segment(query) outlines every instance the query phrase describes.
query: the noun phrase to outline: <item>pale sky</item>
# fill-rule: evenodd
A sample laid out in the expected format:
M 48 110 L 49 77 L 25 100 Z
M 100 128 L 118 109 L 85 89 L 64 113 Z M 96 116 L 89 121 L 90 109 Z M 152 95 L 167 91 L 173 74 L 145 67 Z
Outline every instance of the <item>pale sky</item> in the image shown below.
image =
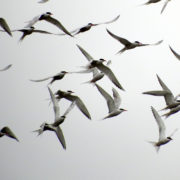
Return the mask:
M 179 36 L 180 26 L 178 21 L 180 5 L 179 0 L 171 0 L 161 16 L 160 12 L 164 1 L 146 6 L 139 6 L 147 0 L 139 0 L 85 1 L 81 0 L 67 1 L 51 0 L 44 4 L 39 4 L 38 0 L 28 1 L 18 0 L 20 1 L 1 0 L 0 16 L 5 18 L 12 30 L 22 28 L 27 24 L 25 22 L 42 13 L 49 11 L 53 13 L 53 17 L 59 20 L 69 31 L 85 25 L 90 22 L 95 23 L 111 20 L 120 13 L 120 18 L 114 23 L 95 27 L 90 30 L 75 37 L 35 34 L 26 37 L 23 42 L 19 42 L 22 33 L 14 32 L 12 38 L 5 33 L 0 32 L 1 52 L 1 58 L 0 69 L 9 64 L 13 64 L 12 68 L 1 73 L 0 77 L 1 85 L 1 105 L 0 112 L 1 116 L 0 127 L 9 126 L 19 139 L 19 143 L 10 138 L 4 137 L 0 139 L 1 166 L 0 171 L 2 180 L 96 180 L 137 180 L 179 180 L 180 155 L 179 151 L 180 143 L 180 134 L 179 130 L 173 137 L 173 141 L 161 147 L 158 155 L 153 146 L 146 141 L 158 141 L 158 128 L 150 108 L 152 105 L 157 111 L 166 106 L 162 97 L 155 97 L 141 94 L 145 91 L 161 89 L 156 77 L 157 73 L 163 81 L 175 95 L 180 94 L 180 63 L 170 51 L 168 45 L 180 53 L 180 40 Z M 112 87 L 117 89 L 122 99 L 122 108 L 129 110 L 116 117 L 99 122 L 109 112 L 105 101 L 96 88 L 89 84 L 81 84 L 93 78 L 91 74 L 70 74 L 63 79 L 54 83 L 51 87 L 52 91 L 63 90 L 72 90 L 81 98 L 87 107 L 92 117 L 90 122 L 76 107 L 69 113 L 65 121 L 61 126 L 66 140 L 67 150 L 64 150 L 53 132 L 45 132 L 39 137 L 33 132 L 45 121 L 49 123 L 53 122 L 54 118 L 53 108 L 49 104 L 49 93 L 47 87 L 48 81 L 37 83 L 29 81 L 29 79 L 40 79 L 57 73 L 62 70 L 71 71 L 81 70 L 80 66 L 85 66 L 88 62 L 76 46 L 76 43 L 80 45 L 96 59 L 104 58 L 112 61 L 111 68 L 126 91 L 124 92 L 118 89 L 105 77 L 97 83 L 112 95 Z M 126 38 L 132 42 L 137 40 L 143 43 L 153 43 L 163 39 L 163 43 L 158 46 L 141 47 L 127 51 L 120 55 L 115 55 L 123 46 L 106 32 L 106 28 L 116 35 Z M 175 129 L 180 127 L 180 111 L 165 120 L 168 136 Z M 56 33 L 62 33 L 58 28 L 46 22 L 40 22 L 34 27 Z M 70 103 L 65 100 L 59 103 L 62 115 Z

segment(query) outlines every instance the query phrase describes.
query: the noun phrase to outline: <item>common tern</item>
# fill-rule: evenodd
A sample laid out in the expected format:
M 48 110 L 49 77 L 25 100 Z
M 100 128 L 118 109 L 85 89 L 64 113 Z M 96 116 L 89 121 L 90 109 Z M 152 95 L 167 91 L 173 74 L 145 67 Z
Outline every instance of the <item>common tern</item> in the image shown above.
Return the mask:
M 89 119 L 91 119 L 91 118 L 90 114 L 82 100 L 80 99 L 81 98 L 75 95 L 73 95 L 71 94 L 75 92 L 71 91 L 66 91 L 68 92 L 59 90 L 55 93 L 55 97 L 59 100 L 63 98 L 64 98 L 72 102 L 75 102 L 75 104 L 84 115 Z
M 11 31 L 13 32 L 18 31 L 23 33 L 23 34 L 19 40 L 20 41 L 22 41 L 26 36 L 32 34 L 33 33 L 37 33 L 50 34 L 54 34 L 52 33 L 47 31 L 35 29 L 32 25 L 31 27 L 27 28 L 20 29 L 14 30 Z
M 177 128 L 170 136 L 166 136 L 166 127 L 163 121 L 158 113 L 155 109 L 156 108 L 151 107 L 152 112 L 158 126 L 159 132 L 159 138 L 157 142 L 151 142 L 150 140 L 151 145 L 152 143 L 153 145 L 156 149 L 157 153 L 159 150 L 161 145 L 165 145 L 166 144 L 172 140 L 172 138 L 171 138 L 177 130 Z
M 72 33 L 74 36 L 80 33 L 83 33 L 91 29 L 92 27 L 104 24 L 109 24 L 114 22 L 118 20 L 120 16 L 119 14 L 118 16 L 113 19 L 109 21 L 97 23 L 89 23 L 86 25 L 76 29 L 72 31 L 69 32 Z M 61 35 L 66 35 L 64 34 L 58 34 Z
M 9 34 L 11 37 L 12 35 L 11 31 L 5 19 L 4 18 L 0 18 L 0 25 L 3 29 L 3 30 Z
M 18 139 L 9 127 L 6 126 L 4 127 L 0 130 L 0 137 L 7 136 L 16 140 L 16 141 L 20 141 Z
M 55 117 L 54 122 L 50 124 L 45 122 L 40 126 L 40 129 L 33 131 L 38 133 L 38 135 L 42 134 L 43 132 L 47 130 L 52 131 L 54 131 L 57 136 L 59 140 L 62 145 L 63 148 L 66 149 L 66 144 L 64 136 L 62 131 L 59 125 L 63 123 L 65 119 L 67 114 L 71 111 L 75 104 L 73 103 L 71 103 L 71 104 L 62 116 L 60 116 L 60 109 L 58 103 L 58 101 L 49 87 L 48 88 L 51 98 L 51 100 L 53 104 L 54 114 L 55 112 Z
M 33 18 L 33 19 L 29 21 L 27 25 L 24 27 L 31 27 L 36 23 L 39 21 L 44 20 L 54 25 L 64 32 L 66 34 L 72 37 L 73 37 L 69 31 L 56 19 L 50 16 L 53 15 L 51 12 L 47 12 L 45 13 L 44 13 Z
M 118 36 L 114 34 L 107 29 L 106 29 L 109 35 L 113 37 L 113 38 L 117 40 L 124 45 L 124 48 L 117 52 L 117 54 L 122 53 L 127 50 L 133 49 L 137 47 L 147 46 L 154 45 L 158 45 L 164 41 L 162 40 L 161 40 L 155 43 L 151 44 L 145 44 L 138 42 L 140 41 L 131 42 L 128 40 L 124 38 Z
M 113 98 L 101 87 L 97 84 L 94 85 L 96 86 L 98 90 L 105 99 L 106 100 L 109 111 L 109 114 L 102 119 L 105 119 L 110 118 L 116 116 L 125 111 L 128 111 L 122 108 L 119 108 L 119 107 L 121 104 L 121 99 L 119 93 L 115 90 L 117 89 L 112 88 L 113 94 Z
M 35 82 L 40 82 L 48 80 L 52 78 L 52 80 L 48 83 L 51 84 L 55 81 L 58 80 L 60 80 L 69 72 L 65 71 L 61 71 L 61 72 L 55 75 L 47 77 L 48 78 L 45 78 L 37 80 L 29 80 Z

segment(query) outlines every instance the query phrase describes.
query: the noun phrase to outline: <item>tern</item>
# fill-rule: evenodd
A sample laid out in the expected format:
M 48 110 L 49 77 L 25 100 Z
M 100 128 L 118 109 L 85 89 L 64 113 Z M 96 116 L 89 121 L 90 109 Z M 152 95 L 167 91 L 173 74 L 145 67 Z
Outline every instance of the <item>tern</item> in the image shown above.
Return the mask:
M 9 34 L 11 37 L 12 35 L 11 31 L 5 19 L 4 18 L 0 18 L 0 25 L 3 29 L 3 30 Z
M 7 127 L 3 127 L 0 131 L 0 137 L 7 136 L 16 140 L 16 141 L 20 141 L 18 139 L 9 127 L 5 126 Z
M 38 33 L 49 34 L 53 34 L 53 33 L 46 31 L 42 30 L 38 30 L 36 29 L 32 26 L 28 28 L 19 29 L 15 30 L 12 30 L 12 32 L 18 31 L 23 33 L 23 34 L 19 40 L 20 41 L 22 41 L 26 36 L 31 34 L 34 33 Z
M 176 128 L 173 133 L 169 136 L 166 136 L 166 127 L 163 121 L 158 113 L 155 109 L 156 108 L 151 107 L 152 112 L 155 119 L 157 123 L 159 130 L 159 140 L 156 142 L 151 142 L 150 140 L 151 145 L 152 143 L 153 145 L 156 149 L 157 153 L 159 150 L 161 145 L 165 145 L 166 144 L 172 140 L 172 138 L 171 138 L 177 130 Z
M 64 32 L 66 34 L 72 37 L 73 37 L 69 31 L 56 19 L 50 16 L 53 14 L 51 12 L 47 12 L 45 13 L 44 13 L 33 18 L 33 19 L 29 21 L 27 25 L 25 26 L 26 28 L 31 27 L 36 23 L 39 21 L 44 20 L 54 25 Z
M 48 80 L 52 78 L 52 80 L 48 83 L 51 84 L 54 82 L 54 81 L 63 79 L 64 77 L 68 72 L 66 71 L 61 71 L 61 72 L 55 75 L 47 77 L 48 78 L 45 78 L 37 80 L 29 80 L 35 82 L 40 82 Z
M 55 93 L 57 99 L 59 100 L 63 98 L 64 98 L 72 102 L 75 102 L 75 104 L 84 115 L 89 119 L 91 119 L 91 118 L 90 114 L 82 100 L 81 100 L 78 96 L 74 95 L 71 94 L 75 92 L 68 90 L 70 91 L 65 92 L 67 91 L 63 91 L 59 90 Z
M 179 54 L 175 51 L 173 50 L 171 46 L 169 46 L 169 47 L 171 51 L 178 60 L 180 60 L 180 54 Z
M 109 111 L 109 113 L 105 118 L 104 116 L 103 120 L 109 118 L 116 116 L 127 110 L 123 109 L 124 108 L 119 108 L 119 107 L 121 104 L 121 99 L 119 93 L 115 90 L 117 89 L 112 88 L 113 94 L 113 98 L 101 87 L 96 83 L 95 86 L 96 86 L 98 90 L 105 99 L 106 100 Z
M 107 29 L 106 29 L 109 35 L 113 37 L 113 38 L 117 40 L 124 45 L 124 48 L 117 52 L 117 54 L 120 54 L 127 50 L 133 49 L 137 47 L 147 46 L 154 45 L 158 45 L 164 41 L 162 40 L 161 40 L 155 43 L 151 44 L 145 44 L 138 42 L 140 41 L 131 42 L 128 40 L 124 38 L 118 36 L 114 34 Z
M 12 64 L 10 64 L 8 65 L 2 69 L 0 69 L 0 71 L 5 71 L 12 67 Z
M 118 20 L 120 16 L 119 14 L 118 16 L 113 19 L 109 21 L 97 23 L 89 23 L 86 25 L 76 29 L 70 32 L 74 35 L 74 36 L 80 33 L 83 33 L 91 29 L 92 27 L 104 24 L 109 24 L 114 22 Z M 66 35 L 64 34 L 58 34 L 61 35 Z
M 49 123 L 44 122 L 40 127 L 40 129 L 33 131 L 38 133 L 38 135 L 42 134 L 43 132 L 47 130 L 52 131 L 54 131 L 58 138 L 63 148 L 66 149 L 66 144 L 64 136 L 62 131 L 59 125 L 63 123 L 65 119 L 67 114 L 71 111 L 75 104 L 73 103 L 71 103 L 71 104 L 62 116 L 60 116 L 60 109 L 58 103 L 58 101 L 49 87 L 48 88 L 51 98 L 53 105 L 54 112 L 55 114 L 55 118 L 54 123 L 49 124 Z

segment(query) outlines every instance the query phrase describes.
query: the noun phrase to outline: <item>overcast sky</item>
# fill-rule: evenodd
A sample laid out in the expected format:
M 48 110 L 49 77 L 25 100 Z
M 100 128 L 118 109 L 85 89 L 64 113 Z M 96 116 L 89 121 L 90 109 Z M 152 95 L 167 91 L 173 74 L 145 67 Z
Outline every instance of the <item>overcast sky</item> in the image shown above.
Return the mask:
M 145 91 L 161 89 L 156 77 L 156 73 L 172 91 L 176 95 L 180 93 L 180 63 L 169 50 L 168 45 L 172 46 L 176 51 L 180 53 L 180 41 L 179 34 L 180 30 L 179 17 L 180 2 L 176 0 L 171 1 L 161 16 L 160 12 L 164 1 L 146 6 L 139 6 L 147 0 L 114 0 L 108 1 L 100 0 L 82 1 L 84 0 L 68 1 L 51 0 L 44 4 L 39 4 L 37 0 L 27 1 L 21 0 L 15 1 L 1 0 L 0 16 L 6 19 L 11 29 L 23 28 L 26 24 L 25 22 L 42 13 L 49 11 L 53 13 L 53 17 L 57 19 L 70 31 L 91 22 L 96 23 L 110 20 L 120 14 L 119 20 L 111 24 L 98 26 L 85 33 L 80 34 L 74 38 L 66 36 L 61 36 L 38 34 L 33 34 L 25 38 L 23 42 L 19 42 L 21 32 L 14 32 L 12 38 L 5 33 L 0 33 L 1 51 L 0 69 L 9 64 L 13 64 L 12 68 L 1 73 L 0 77 L 1 85 L 0 127 L 9 126 L 19 139 L 19 143 L 10 138 L 4 137 L 0 139 L 1 166 L 0 171 L 2 180 L 61 180 L 118 180 L 122 179 L 127 180 L 135 179 L 140 180 L 179 180 L 180 176 L 179 170 L 180 162 L 180 131 L 175 134 L 172 141 L 161 147 L 158 155 L 153 146 L 146 141 L 158 141 L 158 128 L 149 106 L 159 110 L 166 106 L 162 97 L 155 97 L 141 94 Z M 55 82 L 51 87 L 52 91 L 63 90 L 72 90 L 81 98 L 87 107 L 92 117 L 90 122 L 76 107 L 69 113 L 65 121 L 61 126 L 66 140 L 67 150 L 64 150 L 53 132 L 45 132 L 39 137 L 31 131 L 38 129 L 44 121 L 51 123 L 54 119 L 53 107 L 49 105 L 49 93 L 47 87 L 48 81 L 37 83 L 29 81 L 29 79 L 40 79 L 57 73 L 63 70 L 70 71 L 81 70 L 80 66 L 86 65 L 87 61 L 76 46 L 76 43 L 80 45 L 96 59 L 104 58 L 112 61 L 111 68 L 126 91 L 124 92 L 116 88 L 122 99 L 122 108 L 129 110 L 116 117 L 102 121 L 98 121 L 108 114 L 107 104 L 96 88 L 89 84 L 81 84 L 93 78 L 91 74 L 69 74 L 63 80 Z M 142 47 L 127 51 L 120 55 L 115 55 L 123 46 L 106 32 L 106 27 L 115 34 L 133 41 L 137 40 L 143 43 L 153 43 L 163 39 L 163 43 L 158 46 Z M 176 113 L 165 120 L 168 135 L 175 129 L 180 127 L 180 113 Z M 58 28 L 46 22 L 38 22 L 35 28 L 57 33 L 61 33 Z M 112 96 L 112 84 L 106 76 L 98 83 Z M 65 100 L 59 103 L 62 115 L 70 103 Z

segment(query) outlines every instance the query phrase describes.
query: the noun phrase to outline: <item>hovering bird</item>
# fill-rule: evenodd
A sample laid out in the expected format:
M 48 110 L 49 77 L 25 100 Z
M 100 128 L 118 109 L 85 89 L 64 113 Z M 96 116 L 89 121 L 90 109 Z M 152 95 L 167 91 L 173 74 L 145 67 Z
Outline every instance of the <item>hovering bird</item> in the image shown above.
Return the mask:
M 107 76 L 112 82 L 112 83 L 120 89 L 124 91 L 124 89 L 121 85 L 112 71 L 109 67 L 103 64 L 103 62 L 106 60 L 102 59 L 98 59 L 100 60 L 93 60 L 90 64 L 88 68 L 90 69 L 95 67 L 97 68 Z
M 117 40 L 124 45 L 124 48 L 117 52 L 117 54 L 122 53 L 127 50 L 136 48 L 137 47 L 147 46 L 154 45 L 158 45 L 164 41 L 162 40 L 161 40 L 153 44 L 145 44 L 138 42 L 140 41 L 131 42 L 124 38 L 118 36 L 114 34 L 107 29 L 106 29 L 110 36 L 111 36 L 115 39 Z
M 175 51 L 173 50 L 171 46 L 169 46 L 170 49 L 174 55 L 179 61 L 180 59 L 180 54 L 179 54 Z
M 0 131 L 0 137 L 7 136 L 16 140 L 16 141 L 20 141 L 18 139 L 9 127 L 5 126 L 7 127 L 3 127 Z
M 75 104 L 84 115 L 89 119 L 91 119 L 90 113 L 88 111 L 85 105 L 81 99 L 77 96 L 75 95 L 73 95 L 71 94 L 75 92 L 68 90 L 70 91 L 65 92 L 67 91 L 63 91 L 59 90 L 55 93 L 57 99 L 59 100 L 63 98 L 64 98 L 72 102 L 75 102 Z
M 12 35 L 11 31 L 5 19 L 4 18 L 0 18 L 0 25 L 3 29 L 3 30 L 9 34 L 11 37 Z
M 14 30 L 12 32 L 18 31 L 23 33 L 23 35 L 21 37 L 19 41 L 22 41 L 26 36 L 32 34 L 33 33 L 37 33 L 50 34 L 54 34 L 47 31 L 42 30 L 38 30 L 33 27 L 33 26 L 29 28 L 26 28 Z
M 99 69 L 95 67 L 93 68 L 84 70 L 76 72 L 74 73 L 88 73 L 92 72 L 93 74 L 93 78 L 90 80 L 86 82 L 83 83 L 93 83 L 93 84 L 104 77 L 104 73 L 103 72 L 98 70 Z M 85 56 L 89 63 L 88 66 L 89 66 L 94 59 L 88 52 L 84 50 L 81 46 L 77 45 L 77 46 L 83 55 Z M 112 61 L 108 61 L 107 64 L 107 66 L 109 66 L 111 62 Z
M 73 103 L 71 103 L 71 104 L 62 116 L 60 116 L 60 110 L 57 99 L 56 98 L 50 88 L 48 87 L 49 92 L 51 97 L 51 100 L 53 104 L 54 114 L 55 112 L 55 118 L 54 123 L 48 124 L 50 123 L 43 123 L 40 127 L 40 129 L 33 131 L 38 133 L 38 135 L 42 134 L 43 132 L 47 130 L 52 131 L 54 131 L 56 134 L 58 138 L 64 149 L 66 149 L 66 144 L 64 136 L 62 131 L 59 125 L 63 123 L 65 119 L 67 114 L 71 111 L 75 104 Z
M 9 69 L 10 67 L 11 69 L 12 64 L 10 64 L 8 65 L 2 69 L 0 69 L 0 71 L 5 71 Z
M 71 33 L 75 36 L 76 35 L 80 33 L 83 33 L 91 29 L 92 27 L 104 24 L 109 24 L 114 22 L 118 20 L 120 16 L 119 14 L 118 16 L 113 19 L 109 21 L 99 23 L 93 24 L 95 23 L 89 23 L 86 25 L 82 27 L 76 29 L 70 32 Z M 67 35 L 65 34 L 58 34 L 61 35 Z
M 52 80 L 48 83 L 51 84 L 55 81 L 58 80 L 60 80 L 69 72 L 65 71 L 61 71 L 61 72 L 55 75 L 47 77 L 48 78 L 45 78 L 37 80 L 32 80 L 30 81 L 37 82 L 41 82 L 52 78 Z
M 97 84 L 94 85 L 96 86 L 98 90 L 105 99 L 106 100 L 109 111 L 109 113 L 106 117 L 102 118 L 105 119 L 110 118 L 116 116 L 125 111 L 128 111 L 122 108 L 119 108 L 119 107 L 121 103 L 121 99 L 119 93 L 113 88 L 112 87 L 113 94 L 113 98 L 101 87 Z
M 153 145 L 156 149 L 157 153 L 159 150 L 161 145 L 165 145 L 166 144 L 172 140 L 172 138 L 171 138 L 177 130 L 177 128 L 170 136 L 166 136 L 166 128 L 164 123 L 157 111 L 156 112 L 155 108 L 151 107 L 152 112 L 155 119 L 157 123 L 159 130 L 159 140 L 156 142 L 151 142 L 150 140 L 151 145 L 152 143 Z
M 44 20 L 54 25 L 64 32 L 66 34 L 72 37 L 73 37 L 69 31 L 56 19 L 50 16 L 53 14 L 51 12 L 47 12 L 45 13 L 44 13 L 35 17 L 31 20 L 30 20 L 26 26 L 24 27 L 28 28 L 31 27 L 36 23 L 39 21 Z

